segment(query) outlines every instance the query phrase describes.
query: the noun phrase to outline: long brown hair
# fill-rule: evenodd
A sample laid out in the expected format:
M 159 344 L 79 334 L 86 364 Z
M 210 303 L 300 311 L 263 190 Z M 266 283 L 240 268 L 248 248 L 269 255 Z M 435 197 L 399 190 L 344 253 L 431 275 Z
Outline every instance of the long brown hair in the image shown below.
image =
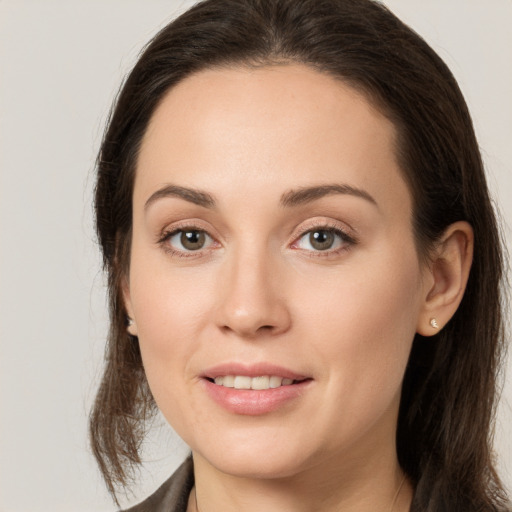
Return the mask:
M 193 72 L 216 66 L 258 66 L 285 63 L 301 63 L 331 75 L 361 91 L 394 123 L 398 134 L 398 157 L 414 201 L 414 230 L 419 254 L 425 256 L 450 223 L 463 219 L 473 226 L 475 237 L 474 259 L 464 299 L 454 317 L 439 334 L 427 340 L 416 334 L 405 377 L 397 431 L 397 448 L 400 465 L 416 486 L 411 511 L 495 511 L 504 509 L 505 493 L 495 471 L 491 454 L 492 430 L 498 372 L 504 344 L 503 307 L 503 255 L 500 237 L 488 192 L 480 153 L 465 101 L 450 70 L 426 42 L 379 3 L 369 0 L 204 0 L 161 30 L 145 49 L 122 88 L 110 117 L 98 157 L 95 208 L 98 233 L 109 283 L 111 321 L 104 372 L 90 420 L 91 445 L 106 482 L 115 498 L 116 485 L 127 486 L 130 468 L 140 463 L 139 450 L 147 423 L 156 409 L 142 366 L 138 340 L 126 333 L 126 315 L 120 291 L 120 282 L 129 265 L 134 175 L 139 147 L 150 118 L 166 92 Z

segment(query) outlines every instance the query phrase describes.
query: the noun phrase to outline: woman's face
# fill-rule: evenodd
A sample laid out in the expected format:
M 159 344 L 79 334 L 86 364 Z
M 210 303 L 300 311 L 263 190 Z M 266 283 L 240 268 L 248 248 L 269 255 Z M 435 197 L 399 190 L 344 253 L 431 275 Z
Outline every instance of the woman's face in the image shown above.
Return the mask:
M 323 465 L 382 459 L 383 453 L 394 453 L 394 439 L 402 378 L 427 291 L 427 270 L 420 265 L 411 227 L 411 197 L 396 161 L 393 125 L 352 88 L 328 76 L 298 65 L 251 69 L 213 69 L 195 74 L 174 87 L 159 105 L 143 139 L 137 167 L 133 201 L 133 235 L 130 270 L 125 295 L 128 312 L 136 320 L 132 330 L 139 338 L 145 371 L 156 402 L 171 425 L 199 457 L 226 473 L 249 476 L 283 477 Z

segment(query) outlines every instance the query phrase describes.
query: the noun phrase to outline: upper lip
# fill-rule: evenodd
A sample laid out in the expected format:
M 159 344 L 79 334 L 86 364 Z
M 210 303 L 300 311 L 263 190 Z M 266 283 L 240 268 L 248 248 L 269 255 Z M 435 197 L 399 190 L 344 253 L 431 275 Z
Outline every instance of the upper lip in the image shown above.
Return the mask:
M 264 362 L 251 364 L 247 364 L 232 362 L 218 364 L 205 370 L 202 375 L 203 378 L 215 379 L 216 377 L 229 375 L 232 376 L 246 376 L 250 377 L 267 376 L 276 376 L 296 380 L 304 380 L 310 377 L 298 373 L 282 366 Z

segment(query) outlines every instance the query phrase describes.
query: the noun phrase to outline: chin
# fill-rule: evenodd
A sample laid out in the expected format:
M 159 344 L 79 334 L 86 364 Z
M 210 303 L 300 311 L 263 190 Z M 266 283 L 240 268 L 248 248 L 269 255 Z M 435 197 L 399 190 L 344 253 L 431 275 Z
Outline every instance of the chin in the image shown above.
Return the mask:
M 238 454 L 231 454 L 218 457 L 205 458 L 208 463 L 223 473 L 240 478 L 263 479 L 274 479 L 290 477 L 299 472 L 300 462 L 295 459 L 287 461 L 280 457 L 259 452 L 249 456 Z
M 301 468 L 305 466 L 307 457 L 300 444 L 294 443 L 287 443 L 270 433 L 265 436 L 254 436 L 249 440 L 244 441 L 235 436 L 222 440 L 212 441 L 204 445 L 205 449 L 200 446 L 192 447 L 194 455 L 198 455 L 210 465 L 223 473 L 242 478 L 257 478 L 268 479 L 289 477 L 299 472 Z

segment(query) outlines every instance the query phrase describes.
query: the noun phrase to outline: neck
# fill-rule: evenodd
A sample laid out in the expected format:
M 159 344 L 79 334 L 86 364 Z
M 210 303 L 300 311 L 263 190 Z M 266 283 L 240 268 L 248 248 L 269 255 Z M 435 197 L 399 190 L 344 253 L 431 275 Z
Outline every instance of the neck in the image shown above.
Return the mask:
M 345 467 L 339 460 L 324 461 L 321 466 L 314 467 L 289 477 L 268 479 L 242 477 L 225 474 L 213 467 L 201 456 L 194 454 L 194 461 L 196 484 L 190 498 L 188 512 L 254 512 L 264 510 L 268 512 L 309 512 L 313 510 L 320 512 L 405 512 L 409 510 L 412 497 L 412 487 L 401 470 L 395 456 L 392 462 L 384 459 L 374 460 L 369 464 L 350 464 Z

